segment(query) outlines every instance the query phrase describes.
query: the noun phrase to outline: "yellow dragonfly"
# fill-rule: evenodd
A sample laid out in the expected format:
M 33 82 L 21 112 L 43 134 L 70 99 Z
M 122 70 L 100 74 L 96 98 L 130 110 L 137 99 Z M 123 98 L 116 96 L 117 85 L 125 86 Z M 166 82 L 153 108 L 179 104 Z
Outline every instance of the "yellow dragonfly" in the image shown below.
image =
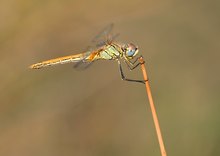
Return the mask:
M 126 64 L 129 69 L 132 70 L 139 66 L 142 63 L 138 62 L 138 59 L 143 56 L 136 57 L 139 51 L 138 47 L 132 43 L 124 44 L 113 42 L 113 39 L 117 36 L 110 35 L 111 30 L 112 32 L 113 24 L 112 24 L 108 26 L 102 31 L 93 40 L 93 42 L 97 42 L 98 40 L 104 36 L 105 40 L 98 43 L 98 44 L 94 50 L 89 50 L 83 53 L 66 56 L 48 60 L 37 63 L 30 66 L 31 69 L 39 69 L 50 66 L 69 63 L 76 63 L 74 67 L 78 67 L 81 64 L 87 64 L 86 66 L 98 60 L 115 60 L 118 62 L 119 68 L 120 73 L 122 80 L 134 82 L 145 83 L 145 81 L 143 80 L 139 80 L 129 79 L 125 77 L 122 68 L 121 61 L 123 60 Z

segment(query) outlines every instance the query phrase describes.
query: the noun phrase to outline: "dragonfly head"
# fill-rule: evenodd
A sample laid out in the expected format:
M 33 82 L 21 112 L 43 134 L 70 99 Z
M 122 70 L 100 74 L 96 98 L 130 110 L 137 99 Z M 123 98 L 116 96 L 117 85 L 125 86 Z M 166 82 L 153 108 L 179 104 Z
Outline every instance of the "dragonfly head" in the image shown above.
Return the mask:
M 127 58 L 131 59 L 136 56 L 139 50 L 138 51 L 138 47 L 131 43 L 127 44 L 125 44 L 122 48 L 122 49 L 124 53 Z

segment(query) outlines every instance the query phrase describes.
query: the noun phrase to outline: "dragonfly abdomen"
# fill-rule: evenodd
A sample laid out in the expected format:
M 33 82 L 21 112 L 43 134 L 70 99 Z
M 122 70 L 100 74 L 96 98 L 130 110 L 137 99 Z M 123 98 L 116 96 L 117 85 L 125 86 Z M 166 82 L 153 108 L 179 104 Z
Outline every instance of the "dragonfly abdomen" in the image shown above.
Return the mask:
M 49 60 L 37 63 L 30 66 L 30 68 L 35 69 L 40 69 L 44 67 L 56 65 L 60 64 L 64 64 L 72 62 L 78 62 L 84 59 L 85 57 L 86 52 L 85 54 L 81 53 L 83 54 L 72 55 L 63 57 L 61 57 L 54 59 Z

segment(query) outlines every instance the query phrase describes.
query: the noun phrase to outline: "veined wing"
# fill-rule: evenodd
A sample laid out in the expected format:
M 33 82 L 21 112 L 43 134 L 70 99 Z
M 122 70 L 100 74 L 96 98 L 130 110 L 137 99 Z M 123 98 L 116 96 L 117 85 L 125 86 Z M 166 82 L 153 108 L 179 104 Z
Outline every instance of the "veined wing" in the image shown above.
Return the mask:
M 61 57 L 49 60 L 37 63 L 30 66 L 31 69 L 40 69 L 44 67 L 56 65 L 60 64 L 64 64 L 72 62 L 78 62 L 85 59 L 85 58 L 89 56 L 91 52 L 86 52 L 84 53 L 73 55 Z
M 95 44 L 95 47 L 98 48 L 105 45 L 112 43 L 113 40 L 119 36 L 119 34 L 114 34 L 113 32 L 114 24 L 112 23 L 108 25 L 101 31 L 92 39 L 92 43 Z
M 89 57 L 83 59 L 76 63 L 73 67 L 79 70 L 83 70 L 88 68 L 94 62 L 92 61 L 86 61 L 87 59 L 91 60 L 102 59 L 106 59 L 101 56 L 100 58 L 100 52 L 102 52 L 104 46 L 105 46 L 111 43 L 119 34 L 113 35 L 112 31 L 114 26 L 114 24 L 112 23 L 103 28 L 91 41 L 92 41 L 92 44 L 87 47 L 88 52 L 89 51 L 93 51 Z
M 91 48 L 91 49 L 84 53 L 73 55 L 61 57 L 45 61 L 34 64 L 29 67 L 32 69 L 40 69 L 49 66 L 68 63 L 72 62 L 76 62 L 78 63 L 74 66 L 77 68 L 82 64 L 87 63 L 86 68 L 88 64 L 91 64 L 94 60 L 101 59 L 110 59 L 105 57 L 110 57 L 108 56 L 101 56 L 100 58 L 100 53 L 102 52 L 103 48 L 103 46 L 107 45 L 111 45 L 109 44 L 120 34 L 113 35 L 112 30 L 114 25 L 112 24 L 110 24 L 104 28 L 98 35 L 97 34 L 93 40 L 92 39 L 93 44 L 97 44 L 92 49 L 92 45 Z
M 92 42 L 97 43 L 101 41 L 101 42 L 104 41 L 111 35 L 114 25 L 113 23 L 112 23 L 108 25 L 104 28 L 103 29 L 103 30 L 98 33 L 92 40 Z

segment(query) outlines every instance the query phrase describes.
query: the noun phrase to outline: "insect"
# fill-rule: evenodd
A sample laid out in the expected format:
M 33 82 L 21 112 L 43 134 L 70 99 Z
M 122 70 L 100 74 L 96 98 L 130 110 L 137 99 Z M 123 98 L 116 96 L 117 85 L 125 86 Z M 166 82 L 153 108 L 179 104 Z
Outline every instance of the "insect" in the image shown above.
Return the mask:
M 116 35 L 114 36 L 109 34 L 112 30 L 113 26 L 113 24 L 112 24 L 108 26 L 96 36 L 93 40 L 93 42 L 98 42 L 96 48 L 92 50 L 89 50 L 85 52 L 77 54 L 61 57 L 44 61 L 34 64 L 29 67 L 32 69 L 39 69 L 50 66 L 59 65 L 57 64 L 76 63 L 74 67 L 77 67 L 82 64 L 86 65 L 87 68 L 91 63 L 92 63 L 98 60 L 116 60 L 119 66 L 119 69 L 122 80 L 133 82 L 145 83 L 145 81 L 141 80 L 139 80 L 129 79 L 124 76 L 124 73 L 122 68 L 121 61 L 124 61 L 127 66 L 130 70 L 132 70 L 139 66 L 142 63 L 138 62 L 138 59 L 143 56 L 136 57 L 139 51 L 138 47 L 132 43 L 125 44 L 114 42 L 114 38 L 118 36 Z M 102 41 L 98 40 L 102 39 Z

